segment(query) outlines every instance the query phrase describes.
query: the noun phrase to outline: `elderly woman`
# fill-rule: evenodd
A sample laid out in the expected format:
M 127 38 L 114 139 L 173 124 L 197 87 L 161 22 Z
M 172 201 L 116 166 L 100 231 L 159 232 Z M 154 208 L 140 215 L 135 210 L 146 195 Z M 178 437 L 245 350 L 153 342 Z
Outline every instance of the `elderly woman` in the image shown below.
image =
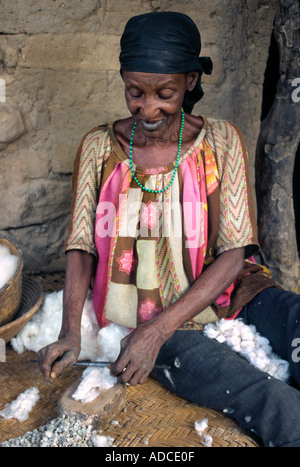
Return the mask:
M 77 359 L 80 351 L 80 326 L 83 307 L 89 287 L 92 283 L 95 312 L 100 328 L 112 322 L 131 328 L 131 332 L 122 342 L 119 357 L 112 365 L 110 372 L 131 385 L 142 384 L 150 374 L 176 394 L 198 404 L 225 411 L 244 427 L 258 434 L 266 446 L 300 446 L 300 394 L 297 389 L 255 368 L 227 346 L 205 336 L 200 325 L 222 318 L 241 318 L 247 323 L 253 323 L 270 341 L 275 352 L 289 361 L 295 383 L 300 384 L 300 369 L 291 357 L 291 343 L 299 333 L 300 314 L 299 295 L 285 292 L 276 286 L 265 269 L 255 263 L 252 257 L 258 250 L 254 211 L 249 185 L 245 144 L 239 129 L 229 122 L 191 115 L 194 104 L 202 98 L 201 75 L 212 71 L 212 61 L 207 57 L 199 57 L 201 46 L 199 31 L 193 21 L 182 13 L 165 12 L 140 15 L 129 20 L 121 40 L 120 62 L 126 101 L 131 117 L 94 128 L 83 138 L 74 165 L 72 217 L 67 245 L 67 265 L 64 296 L 64 314 L 59 340 L 39 352 L 41 368 L 46 378 L 54 378 Z M 171 366 L 169 377 L 154 364 L 165 364 Z

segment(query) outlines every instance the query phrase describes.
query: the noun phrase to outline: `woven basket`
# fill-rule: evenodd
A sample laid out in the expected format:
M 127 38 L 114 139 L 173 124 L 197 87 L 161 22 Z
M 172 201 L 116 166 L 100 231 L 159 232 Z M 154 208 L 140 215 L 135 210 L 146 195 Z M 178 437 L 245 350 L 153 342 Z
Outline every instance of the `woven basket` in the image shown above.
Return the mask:
M 16 315 L 18 311 L 21 302 L 22 296 L 22 276 L 23 264 L 22 253 L 19 247 L 6 238 L 0 238 L 0 245 L 6 246 L 9 249 L 10 253 L 18 257 L 17 267 L 15 273 L 10 279 L 0 290 L 0 327 L 12 321 Z
M 21 303 L 17 314 L 14 320 L 4 326 L 0 327 L 0 338 L 4 340 L 6 344 L 8 342 L 19 333 L 32 317 L 36 313 L 40 307 L 43 301 L 44 296 L 44 292 L 40 282 L 30 277 L 24 276 L 23 279 L 23 290 Z

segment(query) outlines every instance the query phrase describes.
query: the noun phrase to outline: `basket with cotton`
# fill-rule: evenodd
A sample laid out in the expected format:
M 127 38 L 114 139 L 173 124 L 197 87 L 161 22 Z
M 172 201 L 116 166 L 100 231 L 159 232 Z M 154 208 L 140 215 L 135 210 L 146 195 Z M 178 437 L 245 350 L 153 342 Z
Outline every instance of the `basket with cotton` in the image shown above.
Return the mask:
M 18 245 L 10 239 L 1 236 L 0 241 L 0 326 L 3 326 L 12 321 L 18 312 L 22 297 L 22 278 L 23 264 L 22 253 Z

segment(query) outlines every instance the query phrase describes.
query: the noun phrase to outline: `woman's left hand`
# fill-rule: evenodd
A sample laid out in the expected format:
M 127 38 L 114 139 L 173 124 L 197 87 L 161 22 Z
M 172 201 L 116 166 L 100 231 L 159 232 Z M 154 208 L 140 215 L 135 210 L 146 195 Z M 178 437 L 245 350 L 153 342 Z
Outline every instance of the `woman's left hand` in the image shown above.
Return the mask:
M 134 386 L 138 384 L 143 384 L 154 367 L 157 356 L 161 347 L 166 340 L 163 337 L 161 331 L 154 320 L 150 322 L 141 324 L 121 341 L 121 348 L 120 353 L 117 359 L 111 366 L 111 374 L 114 376 L 118 376 L 120 382 L 124 382 Z

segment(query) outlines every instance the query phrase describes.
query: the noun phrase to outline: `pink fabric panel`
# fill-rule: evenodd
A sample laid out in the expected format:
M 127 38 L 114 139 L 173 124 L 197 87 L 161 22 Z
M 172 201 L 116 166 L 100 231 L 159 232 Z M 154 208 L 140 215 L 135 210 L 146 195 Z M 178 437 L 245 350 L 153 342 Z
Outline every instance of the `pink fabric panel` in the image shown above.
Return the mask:
M 180 168 L 182 176 L 183 194 L 183 202 L 184 224 L 185 232 L 187 239 L 194 280 L 201 274 L 203 267 L 207 241 L 207 209 L 204 209 L 207 203 L 206 190 L 202 158 L 199 157 L 200 163 L 197 168 L 197 155 L 188 158 L 181 164 Z M 204 231 L 204 243 L 199 242 L 199 233 Z M 199 177 L 200 183 L 198 182 Z
M 221 307 L 229 306 L 230 304 L 230 300 L 231 294 L 234 289 L 234 287 L 235 283 L 233 282 L 226 290 L 216 301 L 217 305 Z
M 93 299 L 96 316 L 99 326 L 102 327 L 108 324 L 104 316 L 105 301 L 109 284 L 109 260 L 117 233 L 118 227 L 115 222 L 119 212 L 119 195 L 127 192 L 130 184 L 130 169 L 123 163 L 119 163 L 110 175 L 102 189 L 100 195 L 97 209 L 95 227 L 95 241 L 99 257 L 96 275 L 94 280 L 93 295 Z

